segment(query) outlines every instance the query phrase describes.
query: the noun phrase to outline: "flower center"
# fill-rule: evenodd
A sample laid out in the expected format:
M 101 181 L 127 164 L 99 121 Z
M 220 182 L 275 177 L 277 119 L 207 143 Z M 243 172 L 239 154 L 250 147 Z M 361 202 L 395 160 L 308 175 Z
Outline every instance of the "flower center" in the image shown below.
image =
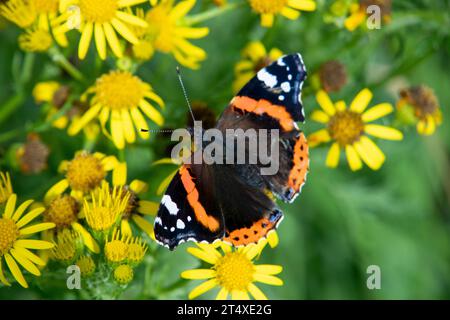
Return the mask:
M 250 5 L 257 13 L 264 14 L 273 14 L 278 13 L 287 5 L 288 1 L 289 0 L 249 0 Z
M 80 9 L 81 15 L 87 22 L 101 23 L 110 22 L 115 16 L 116 12 L 118 8 L 118 0 L 79 0 L 78 5 Z
M 9 252 L 10 248 L 11 249 L 19 235 L 19 230 L 15 223 L 12 219 L 8 218 L 0 218 L 0 257 Z
M 119 265 L 114 271 L 114 275 L 113 273 L 114 278 L 118 283 L 122 284 L 126 284 L 130 282 L 133 278 L 133 270 L 130 266 L 126 265 Z
M 402 90 L 400 94 L 406 102 L 414 107 L 415 113 L 418 118 L 425 118 L 429 115 L 433 115 L 439 108 L 438 101 L 434 93 L 430 88 L 423 86 L 416 86 L 408 89 Z
M 42 14 L 51 13 L 57 13 L 59 4 L 59 0 L 33 0 L 33 4 L 35 9 L 38 13 L 44 13 Z
M 87 153 L 83 153 L 78 155 L 69 163 L 67 171 L 66 176 L 72 189 L 87 192 L 91 190 L 100 185 L 101 181 L 106 177 L 106 173 L 101 163 L 101 161 L 92 155 Z
M 79 206 L 75 198 L 68 195 L 63 195 L 53 200 L 50 204 L 48 210 L 44 214 L 45 220 L 55 223 L 58 228 L 62 228 L 67 227 L 77 220 L 77 215 L 79 210 Z
M 352 111 L 347 110 L 343 111 L 338 111 L 330 120 L 328 124 L 328 130 L 332 138 L 339 143 L 340 146 L 345 146 L 353 143 L 358 141 L 364 130 L 364 124 L 361 118 L 361 115 Z
M 144 85 L 140 79 L 128 72 L 120 71 L 113 71 L 108 74 L 104 75 L 97 80 L 95 87 L 96 99 L 101 105 L 114 109 L 130 109 L 136 107 L 144 96 Z
M 113 226 L 116 220 L 116 214 L 114 213 L 112 208 L 104 207 L 93 207 L 91 214 L 90 212 L 91 221 L 87 220 L 90 227 L 97 231 L 103 231 L 108 229 Z
M 68 262 L 74 258 L 76 254 L 77 246 L 78 234 L 74 231 L 68 229 L 64 229 L 57 234 L 57 244 L 52 250 L 51 254 L 52 258 L 56 259 L 56 260 Z
M 112 240 L 112 241 L 105 244 L 105 255 L 109 261 L 114 262 L 119 262 L 127 258 L 128 252 L 128 245 L 122 241 L 118 240 Z
M 76 263 L 76 265 L 80 268 L 80 272 L 82 276 L 89 276 L 93 274 L 96 268 L 95 263 L 92 258 L 93 257 L 87 256 L 81 256 Z
M 25 51 L 36 52 L 42 52 L 48 50 L 52 44 L 52 38 L 48 31 L 43 30 L 39 29 L 29 30 L 25 33 L 19 36 L 18 40 L 20 48 Z
M 217 279 L 220 285 L 229 291 L 239 290 L 238 291 L 246 290 L 248 286 L 253 280 L 254 271 L 254 267 L 250 260 L 242 253 L 236 251 L 228 253 L 221 258 L 217 263 L 215 267 L 217 274 Z
M 136 238 L 135 240 L 128 245 L 128 260 L 134 263 L 138 263 L 141 262 L 144 257 L 145 253 L 146 253 L 147 247 L 142 241 L 140 238 Z

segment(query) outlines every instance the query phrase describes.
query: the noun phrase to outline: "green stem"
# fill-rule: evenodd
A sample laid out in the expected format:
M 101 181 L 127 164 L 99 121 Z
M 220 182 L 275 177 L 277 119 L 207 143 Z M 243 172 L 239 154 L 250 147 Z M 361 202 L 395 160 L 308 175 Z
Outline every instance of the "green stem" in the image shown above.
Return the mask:
M 35 57 L 34 53 L 28 52 L 25 55 L 23 63 L 22 71 L 20 77 L 20 88 L 21 90 L 24 86 L 31 78 L 33 68 Z
M 210 10 L 197 14 L 191 16 L 184 19 L 187 25 L 192 25 L 197 24 L 216 17 L 221 15 L 228 11 L 238 8 L 240 6 L 242 6 L 243 2 L 239 2 L 241 3 L 230 3 L 224 6 L 218 7 L 216 7 Z
M 0 108 L 0 124 L 1 124 L 6 120 L 7 120 L 10 115 L 23 103 L 24 99 L 24 95 L 20 92 L 18 93 L 17 93 L 4 103 Z
M 57 47 L 53 47 L 49 50 L 49 54 L 53 61 L 56 63 L 63 69 L 71 76 L 75 79 L 79 81 L 84 81 L 84 77 L 82 73 L 74 66 L 69 62 L 65 56 L 61 53 Z

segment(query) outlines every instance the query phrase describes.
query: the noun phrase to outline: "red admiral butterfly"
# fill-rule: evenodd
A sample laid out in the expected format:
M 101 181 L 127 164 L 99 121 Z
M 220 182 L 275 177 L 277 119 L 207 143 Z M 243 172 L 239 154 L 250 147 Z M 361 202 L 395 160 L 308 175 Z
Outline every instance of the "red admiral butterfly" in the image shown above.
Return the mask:
M 309 166 L 308 148 L 306 138 L 296 125 L 296 121 L 304 122 L 304 112 L 301 100 L 301 89 L 306 76 L 306 70 L 300 54 L 285 55 L 265 68 L 261 69 L 240 91 L 232 100 L 219 119 L 216 128 L 224 132 L 227 129 L 279 129 L 279 169 L 276 175 L 261 175 L 257 169 L 259 165 L 199 164 L 184 164 L 175 175 L 162 199 L 154 226 L 156 239 L 160 244 L 172 249 L 184 241 L 192 241 L 212 243 L 216 240 L 221 239 L 236 246 L 247 245 L 267 236 L 268 232 L 276 228 L 283 218 L 283 214 L 274 202 L 273 195 L 285 202 L 292 202 L 299 193 L 305 181 Z

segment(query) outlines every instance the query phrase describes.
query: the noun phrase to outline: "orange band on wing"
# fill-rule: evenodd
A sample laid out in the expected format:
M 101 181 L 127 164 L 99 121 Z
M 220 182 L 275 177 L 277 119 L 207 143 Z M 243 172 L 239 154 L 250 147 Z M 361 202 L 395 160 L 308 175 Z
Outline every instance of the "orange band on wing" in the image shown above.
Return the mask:
M 305 182 L 306 175 L 308 170 L 308 164 L 309 158 L 308 151 L 308 147 L 306 139 L 303 133 L 301 133 L 299 138 L 296 142 L 294 146 L 293 155 L 293 167 L 290 172 L 289 176 L 288 185 L 292 188 L 297 192 L 299 191 L 301 187 Z
M 250 112 L 259 115 L 265 114 L 279 121 L 281 128 L 286 131 L 291 131 L 294 127 L 294 123 L 293 119 L 291 115 L 284 106 L 280 105 L 275 105 L 264 99 L 258 100 L 243 96 L 236 96 L 231 102 L 232 106 L 245 112 Z
M 215 218 L 207 214 L 206 211 L 202 205 L 199 200 L 199 194 L 192 177 L 189 171 L 187 166 L 182 166 L 179 171 L 183 185 L 187 193 L 187 198 L 190 205 L 193 210 L 197 220 L 205 227 L 211 231 L 216 232 L 220 226 L 219 221 Z
M 276 227 L 276 222 L 270 222 L 268 218 L 263 218 L 253 224 L 250 228 L 243 228 L 235 230 L 229 233 L 223 240 L 230 243 L 235 246 L 246 245 L 252 243 L 257 243 L 259 239 L 266 236 L 268 232 Z

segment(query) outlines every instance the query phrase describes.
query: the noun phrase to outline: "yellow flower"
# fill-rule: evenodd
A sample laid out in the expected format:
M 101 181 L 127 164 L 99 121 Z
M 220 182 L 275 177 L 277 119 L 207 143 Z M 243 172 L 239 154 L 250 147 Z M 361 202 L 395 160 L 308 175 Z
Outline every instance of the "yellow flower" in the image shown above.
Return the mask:
M 20 48 L 24 51 L 33 52 L 43 52 L 49 49 L 52 44 L 52 38 L 50 34 L 46 31 L 41 29 L 34 28 L 32 29 L 27 29 L 24 33 L 20 35 L 18 40 Z
M 101 185 L 107 174 L 107 172 L 113 170 L 118 162 L 115 156 L 107 156 L 99 152 L 91 153 L 84 151 L 78 151 L 72 160 L 60 162 L 59 170 L 65 173 L 65 178 L 60 181 L 50 188 L 46 194 L 44 201 L 48 203 L 50 199 L 62 194 L 70 187 L 71 189 L 70 195 L 80 201 L 83 199 L 83 196 Z
M 107 51 L 107 43 L 115 55 L 120 58 L 124 55 L 118 38 L 116 32 L 120 34 L 124 39 L 133 44 L 138 43 L 138 39 L 131 29 L 129 25 L 134 25 L 146 27 L 147 23 L 132 14 L 125 12 L 124 8 L 147 2 L 145 0 L 66 0 L 62 6 L 65 11 L 71 4 L 76 6 L 80 9 L 72 14 L 79 14 L 81 36 L 78 48 L 78 55 L 80 59 L 84 59 L 88 51 L 93 36 L 94 34 L 96 48 L 101 59 L 106 59 Z M 70 29 L 71 20 L 74 16 L 68 16 L 65 25 L 65 30 Z
M 235 79 L 233 83 L 233 90 L 235 93 L 239 91 L 259 70 L 265 67 L 273 62 L 283 55 L 282 51 L 276 48 L 273 48 L 268 52 L 262 43 L 258 41 L 254 42 L 250 42 L 243 50 L 241 54 L 243 59 L 238 62 L 235 67 Z
M 275 15 L 280 14 L 289 19 L 294 20 L 298 19 L 300 15 L 300 10 L 305 11 L 316 11 L 316 5 L 315 1 L 311 0 L 248 0 L 251 7 L 255 12 L 261 15 L 261 25 L 264 27 L 272 27 L 274 20 Z
M 140 237 L 136 237 L 132 239 L 131 239 L 129 244 L 128 245 L 128 254 L 127 259 L 130 263 L 135 264 L 142 262 L 148 247 Z
M 253 259 L 259 255 L 261 251 L 260 246 L 254 245 L 238 248 L 233 250 L 231 246 L 221 243 L 220 246 L 222 252 L 216 249 L 214 245 L 206 244 L 197 244 L 198 248 L 194 247 L 188 248 L 187 251 L 194 256 L 212 265 L 210 269 L 198 269 L 188 270 L 181 273 L 181 277 L 187 279 L 209 279 L 192 290 L 189 295 L 189 299 L 193 299 L 206 292 L 218 286 L 220 290 L 215 298 L 219 300 L 227 299 L 230 293 L 232 299 L 249 299 L 249 292 L 256 300 L 267 299 L 265 295 L 253 282 L 257 282 L 279 286 L 283 285 L 282 280 L 275 276 L 282 271 L 282 267 L 277 265 L 255 265 Z
M 65 30 L 62 24 L 67 17 L 68 17 L 69 13 L 64 13 L 60 16 L 58 16 L 59 0 L 29 0 L 29 6 L 33 8 L 36 12 L 37 18 L 37 27 L 41 30 L 45 31 L 49 34 L 51 30 L 57 43 L 61 46 L 65 47 L 68 45 L 68 41 L 66 35 L 67 30 Z
M 405 117 L 410 114 L 413 119 L 412 122 L 415 122 L 418 133 L 424 135 L 430 135 L 434 133 L 436 129 L 436 127 L 442 123 L 442 114 L 439 105 L 439 103 L 432 89 L 422 85 L 405 89 L 400 92 L 401 97 L 397 103 L 397 109 L 398 111 L 397 116 Z
M 53 248 L 53 244 L 46 241 L 29 239 L 29 236 L 55 227 L 55 223 L 40 223 L 29 226 L 28 224 L 44 212 L 44 208 L 39 207 L 24 214 L 33 201 L 33 200 L 24 201 L 16 210 L 16 202 L 17 198 L 16 194 L 12 194 L 8 199 L 5 207 L 0 219 L 0 281 L 5 285 L 10 285 L 4 274 L 2 265 L 4 260 L 14 278 L 23 287 L 27 289 L 28 285 L 17 263 L 17 262 L 27 271 L 36 276 L 42 275 L 36 265 L 45 265 L 44 261 L 29 250 L 36 249 L 43 250 Z
M 138 27 L 140 26 L 134 26 L 132 29 L 139 41 L 138 43 L 132 45 L 132 50 L 134 57 L 140 60 L 150 60 L 154 53 L 153 43 L 149 38 L 147 31 L 148 28 Z M 138 8 L 135 14 L 138 18 L 145 19 L 145 14 L 143 8 Z
M 119 266 L 114 269 L 113 276 L 116 281 L 120 284 L 123 285 L 127 284 L 131 282 L 134 276 L 134 273 L 132 268 L 128 265 L 124 264 Z
M 0 172 L 0 205 L 4 204 L 6 202 L 13 192 L 10 176 L 8 172 L 4 173 L 5 172 Z
M 399 131 L 393 128 L 369 123 L 392 112 L 393 108 L 391 104 L 387 103 L 381 103 L 365 111 L 372 98 L 372 92 L 368 89 L 364 89 L 359 92 L 347 109 L 344 101 L 339 101 L 334 104 L 326 92 L 321 90 L 317 93 L 316 97 L 317 101 L 323 110 L 317 110 L 312 113 L 311 117 L 313 120 L 327 125 L 327 128 L 311 134 L 308 138 L 309 146 L 314 147 L 324 142 L 334 141 L 328 153 L 326 161 L 326 165 L 333 168 L 338 165 L 341 149 L 344 149 L 347 157 L 348 163 L 353 172 L 362 168 L 362 161 L 368 165 L 372 170 L 377 170 L 381 167 L 385 160 L 385 156 L 375 143 L 364 134 L 367 134 L 378 138 L 392 140 L 403 140 L 403 134 Z
M 101 187 L 91 193 L 91 200 L 89 201 L 85 199 L 83 208 L 86 221 L 90 228 L 98 232 L 104 232 L 108 231 L 115 226 L 119 221 L 128 204 L 129 196 L 123 195 L 120 188 L 114 186 L 111 190 L 108 183 L 104 181 Z
M 159 51 L 165 53 L 171 53 L 180 64 L 193 69 L 199 69 L 199 63 L 207 58 L 206 52 L 202 49 L 190 43 L 187 39 L 197 39 L 205 37 L 209 32 L 208 27 L 192 27 L 188 25 L 185 18 L 188 13 L 194 6 L 196 2 L 195 0 L 184 0 L 175 5 L 173 0 L 164 0 L 147 12 L 146 16 L 146 20 L 149 24 L 148 31 L 149 36 L 153 43 L 154 48 Z
M 125 260 L 128 256 L 128 252 L 130 237 L 123 234 L 121 236 L 119 230 L 115 229 L 112 234 L 110 239 L 107 239 L 104 249 L 105 256 L 108 261 L 114 263 L 120 262 Z
M 54 81 L 47 81 L 43 82 L 40 82 L 35 85 L 33 89 L 32 94 L 37 104 L 45 102 L 51 102 L 53 99 L 55 93 L 59 90 L 61 86 L 58 82 Z
M 150 119 L 158 125 L 162 125 L 164 120 L 161 114 L 147 99 L 154 101 L 163 109 L 164 103 L 162 99 L 154 93 L 151 86 L 129 72 L 123 71 L 113 71 L 102 76 L 97 80 L 95 85 L 88 89 L 87 94 L 94 94 L 90 102 L 91 106 L 78 120 L 74 120 L 68 130 L 69 135 L 75 135 L 92 120 L 97 116 L 105 134 L 112 139 L 118 149 L 123 149 L 125 146 L 125 142 L 134 143 L 136 139 L 136 130 L 143 139 L 148 139 L 149 134 L 140 130 L 147 127 L 147 123 L 142 112 Z M 110 119 L 110 134 L 106 131 L 105 125 Z
M 375 5 L 379 7 L 384 22 L 386 23 L 390 22 L 391 18 L 391 12 L 392 0 L 362 0 L 358 3 L 351 4 L 349 10 L 351 15 L 345 19 L 344 24 L 345 28 L 350 31 L 354 31 L 361 25 L 365 22 L 368 14 L 367 12 L 367 8 L 372 5 Z
M 8 0 L 0 2 L 0 14 L 10 21 L 22 28 L 26 28 L 31 26 L 35 21 L 37 17 L 37 13 L 31 5 L 30 7 L 29 1 L 25 0 Z
M 92 275 L 95 271 L 96 267 L 95 263 L 92 257 L 90 256 L 82 256 L 76 261 L 76 265 L 80 268 L 80 272 L 83 277 L 88 277 Z
M 65 263 L 70 264 L 76 256 L 78 245 L 80 238 L 79 234 L 75 231 L 68 229 L 64 229 L 57 233 L 56 238 L 56 242 L 55 240 L 56 246 L 52 250 L 50 254 L 51 258 Z
M 131 236 L 131 228 L 129 222 L 130 219 L 134 221 L 138 227 L 149 235 L 154 240 L 154 234 L 153 225 L 145 219 L 142 215 L 156 215 L 160 203 L 157 203 L 145 200 L 140 200 L 138 195 L 146 191 L 148 186 L 145 182 L 135 179 L 128 186 L 127 181 L 127 168 L 126 163 L 119 163 L 113 171 L 113 185 L 121 189 L 124 196 L 128 197 L 128 204 L 121 221 L 121 230 L 123 234 Z

